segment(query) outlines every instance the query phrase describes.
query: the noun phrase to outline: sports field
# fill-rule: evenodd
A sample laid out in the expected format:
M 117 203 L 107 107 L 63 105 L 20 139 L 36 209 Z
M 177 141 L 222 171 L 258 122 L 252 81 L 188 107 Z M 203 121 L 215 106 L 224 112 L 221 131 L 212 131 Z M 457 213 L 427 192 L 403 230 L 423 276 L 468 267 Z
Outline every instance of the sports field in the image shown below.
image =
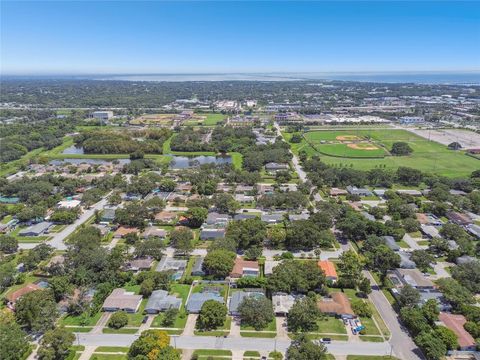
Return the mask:
M 340 166 L 352 166 L 356 168 L 365 170 L 377 167 L 396 168 L 400 166 L 405 166 L 419 169 L 426 172 L 430 172 L 451 177 L 469 176 L 472 171 L 480 169 L 480 160 L 467 156 L 465 152 L 448 150 L 446 146 L 436 142 L 431 141 L 405 130 L 386 129 L 382 130 L 370 130 L 366 129 L 358 130 L 340 130 L 314 131 L 305 133 L 304 136 L 308 141 L 303 140 L 300 144 L 292 144 L 292 150 L 296 153 L 302 150 L 306 151 L 308 156 L 318 155 L 326 163 Z M 382 158 L 354 158 L 348 156 L 361 157 L 357 154 L 362 151 L 368 157 L 368 153 L 374 150 L 354 149 L 354 153 L 344 149 L 346 145 L 367 143 L 385 149 L 390 150 L 393 143 L 398 141 L 407 142 L 414 151 L 410 156 L 393 156 L 387 155 Z M 286 141 L 290 140 L 291 134 L 285 134 Z

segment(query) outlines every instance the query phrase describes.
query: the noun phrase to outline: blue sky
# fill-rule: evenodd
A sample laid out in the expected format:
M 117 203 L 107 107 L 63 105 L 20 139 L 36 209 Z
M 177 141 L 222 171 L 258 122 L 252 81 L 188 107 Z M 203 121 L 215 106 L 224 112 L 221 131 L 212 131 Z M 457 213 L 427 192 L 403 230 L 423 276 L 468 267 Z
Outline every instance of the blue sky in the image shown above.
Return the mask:
M 329 2 L 113 2 L 77 1 L 31 2 L 3 0 L 1 5 L 1 69 L 3 74 L 61 73 L 157 73 L 180 72 L 255 72 L 430 71 L 480 70 L 480 2 L 474 2 Z

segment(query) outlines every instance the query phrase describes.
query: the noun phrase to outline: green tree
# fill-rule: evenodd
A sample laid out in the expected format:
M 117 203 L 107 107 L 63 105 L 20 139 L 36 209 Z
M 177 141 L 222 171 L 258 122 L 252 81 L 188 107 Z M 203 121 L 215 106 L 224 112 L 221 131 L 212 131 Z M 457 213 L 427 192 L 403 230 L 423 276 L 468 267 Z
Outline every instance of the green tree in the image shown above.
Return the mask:
M 156 359 L 160 351 L 165 348 L 169 347 L 170 342 L 170 338 L 166 331 L 158 330 L 145 330 L 132 344 L 128 352 L 128 359 L 132 360 L 135 359 L 146 359 L 148 355 L 148 359 L 152 358 Z
M 127 325 L 128 323 L 128 316 L 126 312 L 124 311 L 116 311 L 116 312 L 112 314 L 110 318 L 108 323 L 108 327 L 115 329 L 119 329 Z
M 169 327 L 173 325 L 174 325 L 176 319 L 179 312 L 178 309 L 174 308 L 169 308 L 163 313 L 162 322 L 162 326 Z
M 236 254 L 232 252 L 220 249 L 214 250 L 208 252 L 204 259 L 203 266 L 203 270 L 209 275 L 211 275 L 216 278 L 224 278 L 228 276 L 232 270 L 234 265 Z
M 135 248 L 135 256 L 140 257 L 152 256 L 155 260 L 159 260 L 163 257 L 163 253 L 165 246 L 165 241 L 158 237 L 152 237 L 141 241 L 137 241 Z
M 28 330 L 31 330 L 37 332 L 44 332 L 53 328 L 58 315 L 57 305 L 56 304 L 52 292 L 47 290 L 38 290 L 26 294 L 17 301 L 15 314 L 17 322 Z
M 399 292 L 398 300 L 401 307 L 413 307 L 417 305 L 420 301 L 420 295 L 419 291 L 407 283 L 405 286 L 403 286 Z
M 187 211 L 185 215 L 188 221 L 188 225 L 193 228 L 198 228 L 203 224 L 206 219 L 208 215 L 208 210 L 204 208 L 198 207 L 192 207 Z
M 447 348 L 443 342 L 441 338 L 437 337 L 435 333 L 426 331 L 415 337 L 415 342 L 422 350 L 425 356 L 429 360 L 439 360 L 443 358 L 447 351 Z
M 246 296 L 239 305 L 238 310 L 241 320 L 242 324 L 254 327 L 257 331 L 264 329 L 274 318 L 274 314 L 272 304 L 270 300 L 263 296 Z
M 369 294 L 373 291 L 372 290 L 371 284 L 369 279 L 365 277 L 363 277 L 359 283 L 358 286 L 359 290 L 364 294 Z
M 248 249 L 255 246 L 262 246 L 265 239 L 267 235 L 267 228 L 264 222 L 263 222 L 258 218 L 254 218 L 250 219 L 236 221 L 233 221 L 228 224 L 226 234 L 227 239 L 234 241 L 239 249 Z
M 72 345 L 75 338 L 72 332 L 69 331 L 63 327 L 57 327 L 57 328 L 47 331 L 42 338 L 40 342 L 40 346 L 38 350 L 38 358 L 41 360 L 63 360 L 67 358 L 70 352 L 70 348 Z
M 404 142 L 396 142 L 392 144 L 391 153 L 396 156 L 403 156 L 410 155 L 413 151 L 413 150 L 409 145 L 408 143 Z
M 61 300 L 67 295 L 71 294 L 73 291 L 73 287 L 68 276 L 57 276 L 52 278 L 49 282 L 49 286 L 52 290 L 54 297 L 57 302 Z
M 326 347 L 322 344 L 318 343 L 314 343 L 308 338 L 306 334 L 298 334 L 292 342 L 287 350 L 286 355 L 287 360 L 327 360 L 327 351 Z
M 275 249 L 280 247 L 284 242 L 286 237 L 286 232 L 283 228 L 274 226 L 276 227 L 269 227 L 267 228 L 267 232 L 266 239 L 267 237 L 268 246 Z
M 274 267 L 272 274 L 268 279 L 268 288 L 274 292 L 284 292 L 288 293 L 295 292 L 305 293 L 321 289 L 326 282 L 324 273 L 317 265 L 317 261 L 308 261 L 302 262 L 294 260 L 283 260 L 278 266 Z
M 226 317 L 227 313 L 227 309 L 225 305 L 217 301 L 213 300 L 206 300 L 202 306 L 197 320 L 197 327 L 201 330 L 211 330 L 216 329 L 224 324 Z
M 0 252 L 7 253 L 5 254 L 10 254 L 16 252 L 18 248 L 18 241 L 14 237 L 7 235 L 0 235 Z
M 345 252 L 343 252 L 339 258 L 338 268 L 340 272 L 339 282 L 342 286 L 354 288 L 359 285 L 360 281 L 362 278 L 362 265 L 358 256 L 353 250 L 348 250 Z
M 178 227 L 171 231 L 170 236 L 170 244 L 175 248 L 178 253 L 185 255 L 189 254 L 194 248 L 193 243 L 193 232 L 189 229 L 185 227 Z
M 422 272 L 427 272 L 430 267 L 430 264 L 434 262 L 434 258 L 430 253 L 425 250 L 413 250 L 410 258 Z
M 335 240 L 333 234 L 328 230 L 321 230 L 310 220 L 299 220 L 290 224 L 287 229 L 285 243 L 286 247 L 290 250 L 310 250 L 319 247 L 330 247 Z
M 293 332 L 307 332 L 316 330 L 318 328 L 317 321 L 320 317 L 321 313 L 317 306 L 316 302 L 311 298 L 309 297 L 305 297 L 301 299 L 297 299 L 290 310 L 287 315 L 287 323 L 288 331 Z
M 239 208 L 239 204 L 238 203 L 232 196 L 232 195 L 224 193 L 218 193 L 214 195 L 213 199 L 213 203 L 215 207 L 218 212 L 223 213 L 234 214 L 237 209 Z
M 437 326 L 434 330 L 434 335 L 440 339 L 442 340 L 442 341 L 445 345 L 448 351 L 449 350 L 456 350 L 458 346 L 458 342 L 456 334 L 450 329 L 446 327 L 442 326 Z
M 23 360 L 30 348 L 29 343 L 27 339 L 27 335 L 20 327 L 15 321 L 6 321 L 2 318 L 0 321 L 0 358 L 6 360 Z

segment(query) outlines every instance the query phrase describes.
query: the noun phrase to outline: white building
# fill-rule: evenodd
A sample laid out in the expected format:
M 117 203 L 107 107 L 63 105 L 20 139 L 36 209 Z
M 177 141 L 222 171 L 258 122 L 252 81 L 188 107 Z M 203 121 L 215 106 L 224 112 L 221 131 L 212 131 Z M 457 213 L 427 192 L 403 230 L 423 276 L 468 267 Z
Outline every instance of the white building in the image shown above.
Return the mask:
M 112 118 L 113 116 L 113 111 L 95 111 L 92 113 L 92 117 L 96 119 L 103 120 L 108 120 Z

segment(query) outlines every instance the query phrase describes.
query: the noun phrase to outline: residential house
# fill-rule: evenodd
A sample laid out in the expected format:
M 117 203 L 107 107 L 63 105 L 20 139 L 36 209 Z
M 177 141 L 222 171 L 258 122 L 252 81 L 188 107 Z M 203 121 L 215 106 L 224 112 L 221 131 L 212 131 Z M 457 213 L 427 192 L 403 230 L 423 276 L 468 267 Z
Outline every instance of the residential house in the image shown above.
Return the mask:
M 317 264 L 319 268 L 323 271 L 326 277 L 326 279 L 332 282 L 336 282 L 338 278 L 338 277 L 334 263 L 328 260 L 322 260 L 317 262 Z
M 258 184 L 257 187 L 259 196 L 260 195 L 267 195 L 272 194 L 274 193 L 274 189 L 273 185 L 267 184 Z
M 236 214 L 233 218 L 233 220 L 243 220 L 257 218 L 259 217 L 259 214 L 257 213 L 252 213 L 246 212 L 248 213 L 242 213 Z
M 297 298 L 300 298 L 304 296 L 300 295 L 295 296 L 291 294 L 281 293 L 274 293 L 272 296 L 272 302 L 275 315 L 280 316 L 286 316 L 292 307 L 295 302 Z
M 159 228 L 154 226 L 149 226 L 142 232 L 141 237 L 145 239 L 153 237 L 165 238 L 167 235 L 167 231 L 164 229 Z
M 470 333 L 469 333 L 464 329 L 464 325 L 467 321 L 463 315 L 440 312 L 439 319 L 445 326 L 453 331 L 457 337 L 460 350 L 470 350 L 474 351 L 476 348 L 476 344 L 475 340 Z
M 397 269 L 393 271 L 399 281 L 404 285 L 408 284 L 415 288 L 419 290 L 425 290 L 434 289 L 435 287 L 434 283 L 429 279 L 424 276 L 418 269 Z
M 255 199 L 255 197 L 250 195 L 240 194 L 235 194 L 235 199 L 237 202 L 244 203 L 250 203 L 254 201 Z
M 289 214 L 288 217 L 289 221 L 295 221 L 304 220 L 308 220 L 310 216 L 311 215 L 307 212 L 304 212 L 300 214 Z
M 274 213 L 270 214 L 262 214 L 261 217 L 261 221 L 262 221 L 268 224 L 277 224 L 283 222 L 284 216 L 285 213 Z
M 120 226 L 114 233 L 114 238 L 122 238 L 131 233 L 138 233 L 138 229 L 133 227 L 128 227 Z
M 469 216 L 465 214 L 452 211 L 446 213 L 446 217 L 452 222 L 458 225 L 465 226 L 473 223 Z
M 466 226 L 467 231 L 478 238 L 480 238 L 480 227 L 479 225 L 471 224 L 469 225 Z
M 208 213 L 205 223 L 208 225 L 219 225 L 224 226 L 231 220 L 231 216 L 227 214 L 222 214 L 215 212 L 210 212 L 212 213 Z
M 252 261 L 244 260 L 238 256 L 235 260 L 234 266 L 230 274 L 231 279 L 232 278 L 240 278 L 246 276 L 250 276 L 255 277 L 259 276 L 259 265 L 258 261 Z
M 410 253 L 405 251 L 399 251 L 397 252 L 400 257 L 400 268 L 405 269 L 414 269 L 416 268 L 416 264 L 410 259 Z
M 175 297 L 177 296 L 169 295 L 167 291 L 163 290 L 156 290 L 152 292 L 152 293 L 145 307 L 145 312 L 148 314 L 156 314 L 163 311 L 173 308 L 179 310 L 182 304 L 182 299 Z
M 416 213 L 416 217 L 420 224 L 426 225 L 437 226 L 441 226 L 443 225 L 443 221 L 432 214 Z
M 77 200 L 69 199 L 67 200 L 66 200 L 58 202 L 57 206 L 58 208 L 69 209 L 74 209 L 79 207 L 81 203 L 81 201 Z
M 177 215 L 175 212 L 165 211 L 161 211 L 155 215 L 155 221 L 162 223 L 170 223 L 174 221 L 176 219 Z
M 269 275 L 273 273 L 273 269 L 280 263 L 280 261 L 272 260 L 265 260 L 264 267 L 264 273 L 265 275 Z
M 325 297 L 317 302 L 317 306 L 321 312 L 329 315 L 344 318 L 354 318 L 356 317 L 351 307 L 350 301 L 346 295 L 342 292 L 334 292 L 329 297 Z
M 165 271 L 172 271 L 175 273 L 171 276 L 173 280 L 178 280 L 182 277 L 187 265 L 187 260 L 176 259 L 166 256 L 162 257 L 162 258 L 157 266 L 156 271 L 160 272 Z
M 208 300 L 213 300 L 219 302 L 223 304 L 225 303 L 223 296 L 219 292 L 213 291 L 207 291 L 209 292 L 192 293 L 189 298 L 187 302 L 186 307 L 188 313 L 199 313 L 203 304 Z
M 265 296 L 264 292 L 260 290 L 258 291 L 240 291 L 234 292 L 230 298 L 229 304 L 228 306 L 229 314 L 233 316 L 238 316 L 240 315 L 238 310 L 239 306 L 245 298 L 249 297 L 258 298 L 264 298 Z
M 347 192 L 352 195 L 357 195 L 363 197 L 371 196 L 373 195 L 371 191 L 365 188 L 357 188 L 359 187 L 349 185 L 349 186 L 346 187 Z
M 239 194 L 240 193 L 248 194 L 253 192 L 254 190 L 254 186 L 250 185 L 244 185 L 240 184 L 236 186 L 235 193 Z
M 385 243 L 390 249 L 394 251 L 398 251 L 401 249 L 400 247 L 392 236 L 383 236 L 382 238 L 384 239 Z
M 270 173 L 274 173 L 278 171 L 288 171 L 290 168 L 288 164 L 286 163 L 280 163 L 270 162 L 265 165 L 265 170 Z
M 200 235 L 200 239 L 203 240 L 212 240 L 216 239 L 223 238 L 225 237 L 226 229 L 222 228 L 209 228 L 205 227 L 201 229 Z
M 12 306 L 23 296 L 31 292 L 39 290 L 43 290 L 43 288 L 38 285 L 34 283 L 30 283 L 18 289 L 7 294 L 5 297 L 10 305 Z
M 150 257 L 145 257 L 143 258 L 138 258 L 130 260 L 126 265 L 126 268 L 131 271 L 151 270 L 150 269 L 153 263 L 154 259 Z
M 375 217 L 367 212 L 365 211 L 361 211 L 360 214 L 365 218 L 370 221 L 376 221 Z
M 104 208 L 103 212 L 102 212 L 100 220 L 102 221 L 100 222 L 106 222 L 110 223 L 114 221 L 115 219 L 116 208 Z
M 48 232 L 49 228 L 53 225 L 51 222 L 47 222 L 43 221 L 39 223 L 38 223 L 20 231 L 17 235 L 27 237 L 39 236 Z
M 425 236 L 429 238 L 440 237 L 440 235 L 439 231 L 435 226 L 422 224 L 421 223 L 420 230 Z
M 417 190 L 409 189 L 398 189 L 400 190 L 396 190 L 396 193 L 400 195 L 407 195 L 411 196 L 418 197 L 423 195 L 421 191 Z
M 333 197 L 347 195 L 348 193 L 349 192 L 343 189 L 333 187 L 334 188 L 331 188 L 329 193 L 330 195 L 331 196 L 335 196 Z
M 105 300 L 102 307 L 102 310 L 108 312 L 113 312 L 121 310 L 125 311 L 129 313 L 135 313 L 138 309 L 142 300 L 142 295 L 136 295 L 132 292 L 128 292 L 125 290 L 120 288 L 116 288 L 112 292 Z
M 203 269 L 203 267 L 204 257 L 197 257 L 193 265 L 191 273 L 192 276 L 205 276 L 205 272 Z

